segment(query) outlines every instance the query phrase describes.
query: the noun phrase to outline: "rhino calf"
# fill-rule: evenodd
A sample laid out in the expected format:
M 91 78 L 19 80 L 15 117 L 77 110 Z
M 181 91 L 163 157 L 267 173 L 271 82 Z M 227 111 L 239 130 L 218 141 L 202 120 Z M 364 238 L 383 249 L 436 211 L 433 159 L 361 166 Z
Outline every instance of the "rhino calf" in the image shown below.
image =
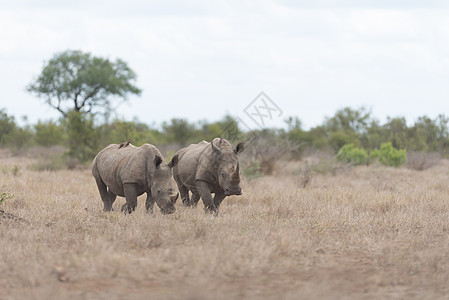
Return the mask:
M 172 168 L 178 162 L 178 157 L 175 155 L 168 165 L 163 162 L 163 157 L 159 150 L 154 146 L 146 143 L 138 148 L 129 143 L 126 147 L 119 147 L 119 144 L 111 144 L 99 152 L 94 159 L 92 163 L 92 173 L 96 181 L 98 189 L 104 205 L 104 211 L 111 211 L 113 203 L 117 196 L 125 197 L 126 201 L 121 210 L 130 213 L 135 210 L 137 203 L 137 196 L 147 192 L 147 197 L 145 205 L 147 211 L 153 211 L 154 202 L 156 202 L 162 213 L 167 214 L 172 213 L 176 210 L 174 205 L 178 197 L 171 184 Z
M 240 184 L 238 154 L 244 150 L 244 143 L 239 143 L 234 150 L 230 143 L 224 139 L 216 138 L 211 142 L 203 141 L 197 144 L 193 144 L 176 152 L 174 156 L 178 156 L 178 161 L 173 170 L 174 177 L 181 195 L 182 201 L 185 206 L 196 206 L 201 197 L 206 211 L 213 212 L 217 212 L 221 203 L 226 196 L 233 195 L 242 195 Z M 189 199 L 189 191 L 192 191 L 192 199 Z M 215 194 L 213 199 L 211 193 Z

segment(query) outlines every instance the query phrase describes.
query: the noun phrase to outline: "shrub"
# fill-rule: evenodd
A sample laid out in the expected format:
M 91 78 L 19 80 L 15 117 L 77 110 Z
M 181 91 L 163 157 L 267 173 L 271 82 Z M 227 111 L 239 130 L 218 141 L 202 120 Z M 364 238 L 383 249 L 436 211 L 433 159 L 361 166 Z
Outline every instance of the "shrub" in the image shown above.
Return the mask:
M 11 141 L 11 135 L 17 127 L 14 117 L 10 116 L 2 109 L 1 111 L 0 109 L 0 146 L 8 145 Z
M 357 144 L 359 143 L 358 138 L 356 134 L 352 132 L 346 132 L 342 130 L 337 131 L 329 133 L 329 144 L 331 147 L 335 152 L 342 148 L 343 147 L 348 144 Z
M 14 197 L 14 195 L 8 192 L 4 191 L 0 191 L 0 205 L 3 205 L 1 204 L 5 202 L 5 201 Z M 5 186 L 2 186 L 2 190 L 4 187 Z
M 310 166 L 311 176 L 318 174 L 326 175 L 330 174 L 334 176 L 338 174 L 345 173 L 351 170 L 350 166 L 337 160 L 335 154 L 332 152 L 318 151 L 313 154 L 309 154 L 305 161 L 309 168 Z M 300 169 L 300 174 L 304 173 L 304 169 Z
M 254 160 L 251 164 L 243 169 L 243 175 L 251 180 L 254 179 L 258 178 L 263 176 L 262 169 L 260 162 L 258 160 Z
M 340 150 L 337 155 L 337 159 L 340 161 L 351 164 L 357 165 L 361 165 L 366 163 L 368 157 L 367 152 L 363 149 L 355 147 L 354 144 L 345 144 Z
M 408 151 L 407 154 L 407 167 L 408 167 L 415 170 L 424 170 L 429 168 L 433 166 L 438 163 L 441 158 L 441 154 L 436 152 L 425 153 L 425 152 Z
M 28 126 L 23 127 L 25 128 L 17 127 L 10 135 L 10 141 L 9 148 L 14 152 L 12 153 L 18 154 L 32 145 L 33 135 L 31 128 Z
M 96 131 L 94 126 L 93 115 L 73 111 L 68 114 L 67 120 L 64 120 L 67 134 L 69 141 L 69 147 L 68 156 L 77 159 L 81 162 L 91 161 L 96 154 L 98 149 L 98 134 Z
M 34 127 L 35 133 L 35 138 L 36 144 L 47 147 L 54 145 L 62 145 L 64 142 L 64 128 L 52 121 L 44 122 L 39 121 Z
M 407 159 L 406 151 L 405 149 L 401 149 L 399 150 L 393 147 L 391 142 L 387 142 L 389 143 L 383 143 L 380 148 L 371 152 L 370 157 L 372 159 L 378 159 L 380 163 L 381 163 L 387 166 L 399 166 L 405 163 Z
M 124 142 L 128 140 L 129 139 L 133 144 L 138 146 L 145 142 L 139 140 L 136 128 L 136 124 L 133 122 L 121 121 L 117 120 L 111 125 L 112 129 L 110 133 L 110 136 L 111 142 L 118 143 Z
M 308 186 L 312 179 L 312 170 L 311 166 L 307 163 L 306 163 L 305 167 L 301 169 L 299 176 L 299 186 L 303 188 L 305 188 Z
M 245 144 L 245 149 L 240 156 L 241 162 L 245 165 L 259 164 L 261 173 L 265 175 L 272 175 L 275 169 L 277 162 L 289 154 L 298 149 L 298 145 L 280 136 L 280 134 L 273 130 L 265 129 L 267 130 L 254 131 L 247 133 L 248 140 Z

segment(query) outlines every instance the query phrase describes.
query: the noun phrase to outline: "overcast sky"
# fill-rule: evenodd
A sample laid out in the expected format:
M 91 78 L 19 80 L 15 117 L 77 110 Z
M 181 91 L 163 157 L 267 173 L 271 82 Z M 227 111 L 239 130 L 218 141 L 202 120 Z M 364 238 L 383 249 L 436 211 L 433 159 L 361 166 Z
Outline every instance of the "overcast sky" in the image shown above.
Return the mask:
M 348 106 L 354 108 L 365 106 L 371 109 L 374 117 L 383 122 L 387 116 L 405 116 L 410 123 L 423 114 L 433 118 L 440 114 L 449 114 L 449 1 L 305 1 L 273 0 L 247 1 L 239 0 L 217 1 L 196 0 L 188 1 L 147 1 L 143 0 L 111 1 L 80 0 L 74 1 L 0 1 L 0 71 L 1 93 L 0 107 L 19 121 L 24 115 L 32 125 L 39 120 L 58 119 L 59 113 L 25 91 L 25 86 L 38 76 L 44 65 L 55 53 L 69 49 L 77 49 L 113 60 L 120 57 L 138 74 L 137 84 L 143 91 L 140 97 L 131 96 L 128 103 L 118 107 L 118 117 L 131 121 L 134 117 L 147 124 L 159 124 L 172 118 L 186 118 L 192 121 L 221 119 L 225 114 L 234 115 L 249 123 L 245 110 L 263 90 L 278 108 L 265 126 L 283 126 L 287 116 L 298 116 L 306 129 L 321 124 L 326 116 L 332 116 L 338 109 Z

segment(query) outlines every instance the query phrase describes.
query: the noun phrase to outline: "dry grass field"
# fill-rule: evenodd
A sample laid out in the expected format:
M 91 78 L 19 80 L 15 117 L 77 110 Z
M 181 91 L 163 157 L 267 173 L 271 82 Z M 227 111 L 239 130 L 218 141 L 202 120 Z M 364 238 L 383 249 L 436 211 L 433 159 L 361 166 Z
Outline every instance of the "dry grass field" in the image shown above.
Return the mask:
M 89 170 L 42 172 L 27 170 L 32 159 L 12 157 L 4 150 L 0 155 L 0 190 L 15 195 L 1 204 L 0 223 L 0 299 L 278 299 L 449 299 L 449 161 L 442 160 L 439 165 L 424 171 L 379 166 L 359 167 L 340 171 L 336 174 L 314 174 L 310 183 L 302 188 L 299 163 L 289 163 L 275 175 L 242 182 L 244 195 L 225 199 L 217 217 L 204 214 L 201 202 L 197 208 L 189 209 L 177 203 L 177 211 L 171 215 L 161 215 L 158 210 L 154 216 L 145 214 L 144 198 L 140 197 L 137 211 L 129 216 L 118 212 L 125 199 L 118 198 L 114 205 L 115 212 L 103 213 L 101 200 Z

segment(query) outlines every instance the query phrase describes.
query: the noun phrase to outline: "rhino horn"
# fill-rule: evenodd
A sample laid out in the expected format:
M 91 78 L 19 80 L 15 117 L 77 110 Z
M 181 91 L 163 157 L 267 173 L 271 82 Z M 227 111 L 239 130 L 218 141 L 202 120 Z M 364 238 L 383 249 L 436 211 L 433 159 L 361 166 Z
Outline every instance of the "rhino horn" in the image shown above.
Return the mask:
M 233 177 L 239 177 L 239 172 L 240 174 L 239 169 L 239 164 L 237 164 L 237 167 L 234 173 L 233 172 Z

